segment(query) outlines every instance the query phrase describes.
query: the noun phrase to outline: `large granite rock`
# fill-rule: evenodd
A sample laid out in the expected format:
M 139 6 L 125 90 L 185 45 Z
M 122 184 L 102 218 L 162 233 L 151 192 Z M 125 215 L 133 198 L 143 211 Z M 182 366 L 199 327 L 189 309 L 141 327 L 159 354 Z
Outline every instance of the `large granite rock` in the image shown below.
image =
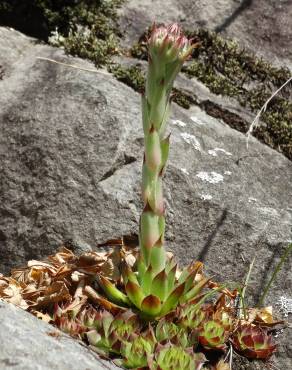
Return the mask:
M 50 325 L 43 322 L 26 312 L 10 304 L 8 304 L 0 300 L 0 326 L 1 324 L 0 337 L 1 344 L 0 351 L 0 368 L 3 369 L 23 370 L 114 370 L 119 370 L 115 365 L 108 361 L 101 360 L 95 353 Z
M 139 216 L 141 211 L 140 186 L 143 137 L 141 125 L 139 95 L 104 72 L 92 73 L 61 66 L 37 59 L 38 55 L 93 69 L 92 65 L 84 61 L 64 56 L 62 50 L 38 43 L 12 30 L 0 28 L 0 55 L 0 64 L 5 72 L 0 83 L 0 163 L 1 167 L 0 190 L 0 272 L 8 273 L 11 267 L 19 266 L 32 258 L 41 258 L 55 251 L 61 243 L 70 241 L 73 249 L 81 252 L 115 236 L 137 234 Z M 255 266 L 251 276 L 249 293 L 256 301 L 292 236 L 292 163 L 282 155 L 252 138 L 247 149 L 245 136 L 222 122 L 209 116 L 196 105 L 187 111 L 174 106 L 169 128 L 172 133 L 170 158 L 165 180 L 165 193 L 167 205 L 167 247 L 175 252 L 182 265 L 197 257 L 206 263 L 207 272 L 222 281 L 243 282 L 251 259 L 256 256 Z M 275 304 L 281 295 L 291 296 L 291 258 L 283 268 L 270 292 L 267 302 Z M 279 368 L 289 368 L 292 341 L 287 338 L 280 348 L 276 363 Z
M 292 29 L 290 25 L 292 13 L 292 2 L 288 0 L 219 0 L 215 1 L 197 0 L 167 0 L 167 2 L 158 0 L 145 0 L 142 2 L 138 0 L 128 0 L 120 11 L 121 16 L 120 22 L 122 33 L 125 37 L 125 44 L 130 45 L 137 40 L 144 31 L 153 21 L 169 23 L 170 22 L 178 22 L 188 29 L 194 29 L 198 27 L 207 28 L 219 32 L 225 36 L 237 39 L 242 47 L 246 47 L 254 51 L 257 55 L 261 55 L 275 64 L 282 65 L 292 66 L 292 52 L 291 47 Z

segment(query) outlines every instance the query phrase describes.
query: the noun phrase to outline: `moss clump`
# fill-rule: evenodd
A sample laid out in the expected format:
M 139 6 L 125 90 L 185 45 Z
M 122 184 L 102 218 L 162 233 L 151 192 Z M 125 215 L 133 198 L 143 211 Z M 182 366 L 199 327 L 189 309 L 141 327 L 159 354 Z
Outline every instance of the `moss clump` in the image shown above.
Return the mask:
M 51 42 L 59 46 L 63 46 L 67 53 L 84 59 L 88 59 L 92 61 L 96 66 L 100 66 L 109 63 L 111 56 L 118 53 L 118 42 L 117 37 L 113 34 L 109 35 L 109 37 L 102 38 L 98 37 L 96 32 L 94 28 L 79 26 L 72 28 L 66 38 L 58 37 L 57 42 L 51 39 Z
M 130 51 L 131 56 L 138 59 L 143 60 L 147 60 L 148 58 L 147 47 L 146 43 L 147 33 L 149 32 L 147 32 L 143 34 L 139 40 L 139 42 L 134 44 L 131 48 Z
M 244 91 L 244 86 L 252 82 L 269 84 L 279 88 L 284 82 L 288 80 L 291 74 L 289 70 L 284 68 L 277 68 L 271 65 L 262 59 L 256 58 L 255 56 L 240 48 L 236 42 L 232 41 L 226 40 L 214 33 L 204 30 L 199 30 L 195 32 L 188 32 L 189 36 L 192 37 L 199 42 L 199 47 L 194 49 L 192 62 L 183 68 L 184 72 L 191 77 L 196 77 L 206 84 L 213 91 L 212 83 L 215 76 L 219 80 L 225 77 L 225 82 L 226 90 L 222 90 L 224 95 L 229 95 L 230 87 L 236 87 L 238 96 Z
M 194 32 L 188 32 L 189 37 L 192 37 L 199 42 L 199 47 L 194 49 L 193 56 L 194 59 L 209 67 L 216 74 L 220 73 L 234 83 L 234 84 L 241 85 L 251 81 L 264 82 L 268 81 L 278 87 L 282 85 L 290 76 L 290 70 L 283 68 L 277 68 L 260 58 L 258 58 L 245 50 L 241 49 L 235 41 L 224 39 L 217 34 L 203 29 L 200 29 Z M 194 75 L 195 69 L 190 74 Z M 186 73 L 189 67 L 185 67 Z
M 223 91 L 225 96 L 226 95 L 231 97 L 235 97 L 239 95 L 242 89 L 236 84 L 230 81 L 227 77 L 223 75 L 219 75 L 215 72 L 211 66 L 203 62 L 195 60 L 190 63 L 187 67 L 184 67 L 183 72 L 185 72 L 188 76 L 192 77 L 194 76 L 201 81 L 207 86 L 208 86 L 210 90 L 216 94 L 222 94 Z
M 258 111 L 275 90 L 284 84 L 291 76 L 291 72 L 285 68 L 277 68 L 265 61 L 240 48 L 236 42 L 224 39 L 215 33 L 201 29 L 194 32 L 187 31 L 188 36 L 199 42 L 199 46 L 193 52 L 191 61 L 183 67 L 182 71 L 190 78 L 194 77 L 202 82 L 214 93 L 236 98 L 240 104 L 248 108 L 254 112 Z M 254 134 L 258 139 L 284 154 L 292 160 L 292 103 L 288 91 L 284 91 L 270 102 L 266 111 L 260 119 L 266 124 L 255 129 Z M 140 38 L 138 43 L 131 48 L 131 56 L 140 59 L 147 59 L 147 49 L 146 42 L 149 31 L 148 29 Z M 227 121 L 232 127 L 242 131 L 243 127 L 242 123 L 238 125 L 238 121 L 231 123 L 229 114 Z
M 137 91 L 141 93 L 144 92 L 145 81 L 145 77 L 140 67 L 136 66 L 126 67 L 119 64 L 115 64 L 113 65 L 109 65 L 108 67 L 108 71 L 114 75 L 117 79 L 118 80 L 133 88 L 136 92 Z
M 121 4 L 123 0 L 113 0 L 107 1 L 103 0 L 101 1 L 83 1 L 72 11 L 69 31 L 67 36 L 60 43 L 65 49 L 67 53 L 91 60 L 98 66 L 108 63 L 112 55 L 117 54 L 118 50 L 118 41 L 119 31 L 116 24 L 117 18 L 116 10 Z
M 84 58 L 90 59 L 97 65 L 101 65 L 107 63 L 111 55 L 115 54 L 117 51 L 119 31 L 116 23 L 117 19 L 117 8 L 121 5 L 123 0 L 66 0 L 62 1 L 54 0 L 4 0 L 0 5 L 0 23 L 16 28 L 23 32 L 42 39 L 46 41 L 50 40 L 54 45 L 63 46 L 68 53 Z M 53 37 L 49 37 L 53 32 Z
M 180 89 L 174 88 L 173 89 L 172 94 L 173 92 L 172 99 L 173 101 L 182 107 L 186 109 L 188 109 L 194 104 L 198 104 L 194 96 L 191 94 Z

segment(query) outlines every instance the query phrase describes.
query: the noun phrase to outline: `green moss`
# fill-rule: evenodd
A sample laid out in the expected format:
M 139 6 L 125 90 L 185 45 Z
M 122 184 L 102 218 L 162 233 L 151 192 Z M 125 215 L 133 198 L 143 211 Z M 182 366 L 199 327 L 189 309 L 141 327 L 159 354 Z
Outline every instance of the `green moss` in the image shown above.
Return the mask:
M 130 53 L 132 57 L 142 60 L 146 60 L 148 59 L 148 55 L 146 43 L 146 34 L 143 34 L 143 35 L 138 43 L 135 43 L 130 50 Z
M 84 58 L 90 59 L 97 65 L 101 65 L 107 63 L 112 55 L 117 53 L 119 31 L 117 25 L 117 8 L 121 5 L 123 0 L 65 0 L 61 1 L 57 0 L 4 0 L 0 5 L 0 23 L 15 27 L 21 31 L 45 40 L 49 40 L 53 44 L 57 46 L 63 46 L 68 53 Z M 53 32 L 53 37 L 49 37 Z
M 200 44 L 194 51 L 191 59 L 181 70 L 190 78 L 195 77 L 206 85 L 213 93 L 228 96 L 237 99 L 241 105 L 246 107 L 255 113 L 259 110 L 276 89 L 283 85 L 290 78 L 291 73 L 288 69 L 275 67 L 266 61 L 240 48 L 236 42 L 224 39 L 217 34 L 201 29 L 194 32 L 186 31 L 187 35 Z M 289 94 L 285 93 L 277 96 L 271 101 L 261 119 L 265 124 L 255 129 L 254 135 L 263 142 L 285 154 L 288 158 L 292 159 L 292 106 Z M 139 59 L 147 59 L 147 48 L 146 41 L 149 33 L 148 29 L 141 37 L 138 43 L 131 48 L 132 56 Z M 241 131 L 244 125 L 231 122 L 231 117 L 227 113 L 222 117 L 222 112 L 208 105 L 213 115 L 217 112 L 221 119 L 228 115 L 227 123 Z
M 210 90 L 216 94 L 221 94 L 223 90 L 225 95 L 232 97 L 237 96 L 241 93 L 241 88 L 231 81 L 225 76 L 217 73 L 208 65 L 202 62 L 195 60 L 190 64 L 186 67 L 183 67 L 183 72 L 187 74 L 190 78 L 194 76 L 201 81 L 210 88 Z
M 145 78 L 141 69 L 137 66 L 126 67 L 119 64 L 115 64 L 113 65 L 109 65 L 108 67 L 108 71 L 114 75 L 118 80 L 133 88 L 136 91 L 140 92 L 144 92 Z
M 86 27 L 79 27 L 75 30 L 70 30 L 69 34 L 66 38 L 62 38 L 59 43 L 59 45 L 62 45 L 67 53 L 82 58 L 91 60 L 96 66 L 100 66 L 106 64 L 110 61 L 112 55 L 117 54 L 118 50 L 118 41 L 115 35 L 113 34 L 103 39 L 96 36 L 94 29 L 90 29 Z
M 189 109 L 193 104 L 197 104 L 197 102 L 193 95 L 187 92 L 180 90 L 182 89 L 173 88 L 172 94 L 172 100 L 180 106 L 186 109 Z
M 290 70 L 283 68 L 277 68 L 260 58 L 258 58 L 245 50 L 240 48 L 236 42 L 224 39 L 215 33 L 200 29 L 200 30 L 193 32 L 187 32 L 189 36 L 193 38 L 199 42 L 199 47 L 194 50 L 193 56 L 196 61 L 200 61 L 205 64 L 216 73 L 220 73 L 234 83 L 240 86 L 252 81 L 263 82 L 270 82 L 276 86 L 280 86 L 290 77 Z

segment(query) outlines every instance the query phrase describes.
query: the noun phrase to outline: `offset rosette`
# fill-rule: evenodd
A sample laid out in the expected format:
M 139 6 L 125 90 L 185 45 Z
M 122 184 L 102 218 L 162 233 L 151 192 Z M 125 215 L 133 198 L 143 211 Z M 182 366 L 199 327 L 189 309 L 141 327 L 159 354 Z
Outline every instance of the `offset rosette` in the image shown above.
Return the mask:
M 180 369 L 189 370 L 198 370 L 202 369 L 203 365 L 206 361 L 205 356 L 201 353 L 194 353 L 192 348 L 183 348 L 179 346 L 172 346 L 171 344 L 167 344 L 164 346 L 158 345 L 155 353 L 153 357 L 148 364 L 150 370 L 176 370 Z
M 245 356 L 249 358 L 265 359 L 271 356 L 275 350 L 276 346 L 273 342 L 272 336 L 267 334 L 266 330 L 262 329 L 261 327 L 250 324 L 246 324 L 239 326 L 233 335 L 231 341 L 237 351 L 241 353 Z
M 221 350 L 225 350 L 226 348 L 226 343 L 228 339 L 228 334 L 225 330 L 223 325 L 219 322 L 210 320 L 210 321 L 205 322 L 199 330 L 199 336 L 198 338 L 201 345 L 208 349 Z
M 109 311 L 98 311 L 91 322 L 91 330 L 86 333 L 90 345 L 94 346 L 96 351 L 102 355 L 107 356 L 111 353 L 119 354 L 121 350 L 121 346 L 123 342 L 129 340 L 133 333 L 138 333 L 140 330 L 140 323 L 137 316 L 129 310 L 114 316 Z

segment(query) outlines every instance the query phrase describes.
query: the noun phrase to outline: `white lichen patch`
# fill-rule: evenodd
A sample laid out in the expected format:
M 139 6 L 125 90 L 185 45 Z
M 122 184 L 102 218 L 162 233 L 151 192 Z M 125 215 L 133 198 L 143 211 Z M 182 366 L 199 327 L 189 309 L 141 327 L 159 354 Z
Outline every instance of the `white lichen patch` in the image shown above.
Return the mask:
M 184 132 L 180 134 L 183 140 L 187 143 L 193 146 L 193 148 L 199 151 L 201 151 L 201 146 L 199 142 L 195 136 L 185 132 Z
M 208 154 L 213 155 L 211 156 L 217 157 L 218 155 L 218 153 L 222 153 L 228 156 L 232 156 L 232 153 L 229 152 L 222 148 L 213 148 L 215 149 L 208 150 Z
M 215 183 L 223 182 L 224 178 L 221 174 L 214 172 L 215 171 L 210 172 L 200 171 L 196 176 L 200 178 L 203 181 L 208 182 L 212 184 L 217 184 Z
M 199 125 L 204 125 L 205 123 L 201 121 L 195 116 L 191 116 L 190 119 L 195 123 Z
M 180 169 L 184 174 L 189 175 L 189 173 L 187 169 L 186 168 L 182 168 Z
M 185 127 L 186 125 L 186 123 L 180 120 L 172 120 L 172 122 L 171 120 L 172 124 L 180 127 Z
M 211 200 L 213 197 L 209 194 L 201 194 L 200 197 L 202 200 Z
M 288 298 L 284 296 L 281 296 L 278 301 L 277 304 L 279 307 L 279 311 L 283 312 L 284 316 L 284 317 L 288 317 L 288 315 L 292 313 L 292 298 Z

